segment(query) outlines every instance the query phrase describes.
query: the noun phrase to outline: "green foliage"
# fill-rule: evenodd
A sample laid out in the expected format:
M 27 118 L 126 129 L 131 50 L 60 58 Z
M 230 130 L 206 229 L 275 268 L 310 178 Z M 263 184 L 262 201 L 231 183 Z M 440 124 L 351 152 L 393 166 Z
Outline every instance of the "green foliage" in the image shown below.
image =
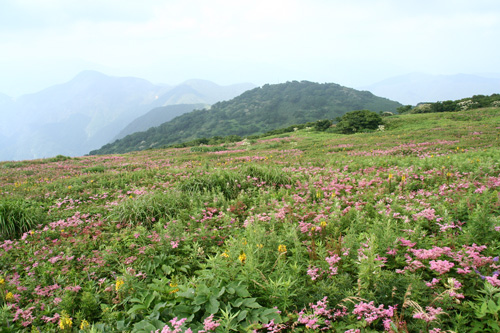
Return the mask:
M 40 209 L 33 207 L 31 203 L 27 201 L 19 199 L 0 199 L 0 240 L 10 239 L 21 235 L 21 234 L 30 230 L 37 224 L 43 222 L 43 219 L 41 218 Z
M 314 125 L 314 129 L 318 131 L 325 131 L 332 126 L 332 121 L 327 119 L 324 120 L 318 120 Z
M 500 288 L 493 287 L 490 283 L 484 283 L 484 288 L 480 291 L 483 295 L 478 296 L 474 302 L 471 301 L 468 303 L 471 307 L 474 315 L 478 320 L 474 321 L 471 332 L 496 332 L 500 331 Z
M 411 111 L 412 107 L 411 105 L 407 105 L 399 107 L 395 110 L 400 114 L 405 114 Z
M 358 110 L 349 112 L 342 116 L 339 120 L 336 127 L 339 132 L 346 134 L 350 134 L 357 133 L 361 132 L 365 130 L 373 130 L 377 129 L 379 125 L 383 123 L 382 119 L 379 114 L 368 110 Z
M 161 219 L 174 219 L 182 211 L 191 207 L 192 198 L 186 194 L 175 191 L 169 191 L 165 193 L 159 192 L 142 195 L 135 199 L 130 198 L 125 200 L 114 208 L 110 216 L 112 220 L 132 225 L 142 225 L 149 227 Z
M 98 150 L 90 151 L 91 155 L 134 151 L 161 147 L 194 140 L 194 139 L 233 135 L 242 136 L 258 135 L 282 127 L 325 119 L 333 119 L 350 111 L 362 108 L 369 109 L 377 112 L 382 110 L 395 111 L 401 104 L 383 98 L 377 97 L 366 91 L 358 91 L 335 84 L 321 84 L 304 81 L 299 82 L 294 81 L 282 84 L 268 85 L 250 90 L 231 100 L 214 104 L 209 110 L 197 110 L 182 115 L 157 127 L 151 128 L 144 132 L 138 132 L 104 146 Z M 204 144 L 208 142 L 199 142 Z
M 440 101 L 433 103 L 426 103 L 418 106 L 413 109 L 407 109 L 407 106 L 398 108 L 398 113 L 428 113 L 449 112 L 453 112 L 471 110 L 480 108 L 491 107 L 496 107 L 500 106 L 500 94 L 493 94 L 489 96 L 481 95 L 475 95 L 470 98 L 466 98 L 454 101 L 450 100 L 444 101 Z
M 44 160 L 0 163 L 0 202 L 11 202 L 10 209 L 24 206 L 23 211 L 32 213 L 37 223 L 21 238 L 21 232 L 0 243 L 0 325 L 5 332 L 33 331 L 60 332 L 56 315 L 65 313 L 72 318 L 72 331 L 88 321 L 86 332 L 152 332 L 183 319 L 179 330 L 203 331 L 206 320 L 219 325 L 214 332 L 277 331 L 287 332 L 344 331 L 381 332 L 389 319 L 393 332 L 459 331 L 496 332 L 499 324 L 498 257 L 500 246 L 499 108 L 441 113 L 407 114 L 384 118 L 385 130 L 345 135 L 313 130 L 314 124 L 264 139 L 245 140 L 241 145 L 226 143 L 217 154 L 210 142 L 224 142 L 223 136 L 210 139 L 192 149 L 159 149 L 112 156 L 89 156 L 53 163 Z

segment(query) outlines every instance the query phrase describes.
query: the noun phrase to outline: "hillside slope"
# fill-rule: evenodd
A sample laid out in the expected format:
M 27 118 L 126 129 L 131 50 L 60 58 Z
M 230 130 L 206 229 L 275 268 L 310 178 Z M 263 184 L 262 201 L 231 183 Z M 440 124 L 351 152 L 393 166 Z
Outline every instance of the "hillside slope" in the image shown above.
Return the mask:
M 161 107 L 155 108 L 144 115 L 138 118 L 133 121 L 122 130 L 114 139 L 115 140 L 120 139 L 128 135 L 136 132 L 145 131 L 152 127 L 154 127 L 171 120 L 176 117 L 188 112 L 190 112 L 196 109 L 202 109 L 209 106 L 208 104 L 197 103 L 199 104 L 185 104 L 169 105 Z
M 129 77 L 113 77 L 94 71 L 84 71 L 68 82 L 50 87 L 39 92 L 22 96 L 14 100 L 0 93 L 0 113 L 2 121 L 0 123 L 0 160 L 17 160 L 38 158 L 59 155 L 80 156 L 113 140 L 127 125 L 154 108 L 173 104 L 188 103 L 212 104 L 219 101 L 237 96 L 253 86 L 248 84 L 239 84 L 227 86 L 220 86 L 214 83 L 202 80 L 191 80 L 175 87 L 154 84 L 144 79 Z M 162 123 L 161 121 L 150 126 L 156 126 Z
M 213 332 L 244 332 L 254 328 L 259 332 L 327 332 L 477 332 L 498 332 L 495 306 L 499 295 L 500 188 L 499 107 L 453 112 L 400 115 L 385 117 L 386 130 L 348 135 L 305 129 L 249 141 L 247 145 L 225 144 L 220 151 L 185 148 L 155 149 L 114 156 L 63 157 L 21 162 L 0 162 L 0 282 L 3 332 L 69 332 L 83 326 L 82 332 L 137 332 L 184 331 L 200 332 L 210 324 Z
M 197 110 L 183 115 L 161 125 L 144 132 L 135 133 L 113 143 L 108 144 L 97 150 L 91 151 L 90 154 L 120 153 L 157 147 L 204 137 L 235 135 L 245 136 L 262 133 L 278 128 L 295 124 L 322 119 L 333 119 L 349 111 L 363 109 L 368 109 L 374 111 L 395 111 L 401 104 L 384 98 L 378 97 L 367 91 L 359 91 L 331 83 L 322 84 L 305 81 L 300 82 L 295 81 L 282 84 L 268 85 L 250 90 L 229 101 L 214 104 L 210 110 Z

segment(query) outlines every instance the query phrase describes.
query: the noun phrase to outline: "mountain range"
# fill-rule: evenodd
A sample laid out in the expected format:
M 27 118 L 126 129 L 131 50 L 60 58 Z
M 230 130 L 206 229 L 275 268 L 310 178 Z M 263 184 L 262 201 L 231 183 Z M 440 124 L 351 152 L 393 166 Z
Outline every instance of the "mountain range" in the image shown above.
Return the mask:
M 367 90 L 377 95 L 398 101 L 403 104 L 408 105 L 416 105 L 420 103 L 462 99 L 476 95 L 490 95 L 496 93 L 500 93 L 500 74 L 487 73 L 476 75 L 466 74 L 444 75 L 435 75 L 420 73 L 412 73 L 394 77 L 366 86 L 359 87 L 359 89 Z
M 248 91 L 228 101 L 220 102 L 212 105 L 210 109 L 196 110 L 177 117 L 156 127 L 151 128 L 146 131 L 134 133 L 112 143 L 107 144 L 98 150 L 91 151 L 90 154 L 99 154 L 120 153 L 151 148 L 155 148 L 205 137 L 238 135 L 245 136 L 259 134 L 282 127 L 325 119 L 334 119 L 349 111 L 366 109 L 378 112 L 383 111 L 395 111 L 401 104 L 385 98 L 378 97 L 367 91 L 360 91 L 332 83 L 323 84 L 305 81 L 294 81 L 281 84 L 265 85 Z
M 175 86 L 155 84 L 143 79 L 130 77 L 114 77 L 93 71 L 84 71 L 68 82 L 50 87 L 34 94 L 27 94 L 15 99 L 0 92 L 0 160 L 16 160 L 42 158 L 58 155 L 81 156 L 93 150 L 103 152 L 98 148 L 119 140 L 119 145 L 123 145 L 127 136 L 142 137 L 150 130 L 157 132 L 155 141 L 139 140 L 155 146 L 215 135 L 249 135 L 304 121 L 313 121 L 323 117 L 333 117 L 354 109 L 368 108 L 377 111 L 390 111 L 391 107 L 382 108 L 358 102 L 370 94 L 332 84 L 315 84 L 306 81 L 264 86 L 248 92 L 256 86 L 249 83 L 220 86 L 207 80 L 190 80 Z M 419 103 L 461 99 L 477 94 L 486 95 L 500 92 L 500 74 L 485 73 L 476 75 L 461 74 L 453 75 L 434 75 L 414 73 L 391 78 L 359 89 L 405 104 L 415 105 Z M 125 150 L 136 149 L 144 149 L 144 145 L 133 144 Z M 355 99 L 336 98 L 327 95 L 350 96 Z M 191 115 L 176 119 L 186 113 Z M 165 136 L 159 140 L 159 133 Z M 224 100 L 229 104 L 219 104 Z
M 49 157 L 57 155 L 81 156 L 113 140 L 133 121 L 155 108 L 174 104 L 189 103 L 210 104 L 234 97 L 255 86 L 251 84 L 241 84 L 226 86 L 220 86 L 212 82 L 200 80 L 189 80 L 177 86 L 156 85 L 142 79 L 129 77 L 112 77 L 93 71 L 84 71 L 68 82 L 54 86 L 33 94 L 24 95 L 15 100 L 5 95 L 0 95 L 0 115 L 2 119 L 0 126 L 0 160 L 16 160 Z M 184 108 L 185 113 L 193 109 Z M 179 114 L 174 112 L 174 116 Z

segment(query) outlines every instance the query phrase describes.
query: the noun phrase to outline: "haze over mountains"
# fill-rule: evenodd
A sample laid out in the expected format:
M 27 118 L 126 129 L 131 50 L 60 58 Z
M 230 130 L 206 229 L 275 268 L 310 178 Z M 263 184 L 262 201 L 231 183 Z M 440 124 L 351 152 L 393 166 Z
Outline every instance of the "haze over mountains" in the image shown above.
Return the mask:
M 0 95 L 0 160 L 16 160 L 49 157 L 57 155 L 81 156 L 111 141 L 131 122 L 154 108 L 167 105 L 188 103 L 212 104 L 220 100 L 232 98 L 253 87 L 252 83 L 227 86 L 220 86 L 212 82 L 200 80 L 191 80 L 174 87 L 153 84 L 143 79 L 127 77 L 111 77 L 95 71 L 84 71 L 69 82 L 51 87 L 34 94 L 24 95 L 14 100 L 5 95 Z
M 500 93 L 500 74 L 491 73 L 478 75 L 463 74 L 447 75 L 435 75 L 420 73 L 413 73 L 390 78 L 367 86 L 365 86 L 359 88 L 370 91 L 376 95 L 388 98 L 399 102 L 406 105 L 414 105 L 424 102 L 433 102 L 449 100 L 456 100 L 473 96 L 474 95 L 490 95 L 494 93 Z
M 129 77 L 113 77 L 94 71 L 84 71 L 68 82 L 50 87 L 34 94 L 28 94 L 14 99 L 0 92 L 0 160 L 17 160 L 50 157 L 58 155 L 81 156 L 133 133 L 153 127 L 172 120 L 176 117 L 193 110 L 201 110 L 221 101 L 227 101 L 256 86 L 249 83 L 221 86 L 207 80 L 190 80 L 175 86 L 154 84 L 144 79 Z M 421 102 L 431 102 L 464 98 L 479 94 L 487 95 L 500 92 L 500 74 L 462 75 L 433 75 L 414 73 L 391 78 L 359 89 L 367 90 L 378 96 L 384 97 L 401 103 L 415 105 Z M 268 107 L 266 112 L 270 114 L 277 110 Z M 268 103 L 277 103 L 271 98 Z M 223 128 L 224 133 L 229 128 Z M 186 138 L 193 136 L 185 134 Z M 310 99 L 316 98 L 311 94 Z

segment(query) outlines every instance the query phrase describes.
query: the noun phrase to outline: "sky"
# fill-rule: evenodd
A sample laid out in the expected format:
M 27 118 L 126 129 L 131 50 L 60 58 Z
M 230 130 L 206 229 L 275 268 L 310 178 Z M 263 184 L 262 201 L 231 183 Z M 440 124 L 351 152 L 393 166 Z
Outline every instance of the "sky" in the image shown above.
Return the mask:
M 435 74 L 455 74 L 500 73 L 500 0 L 285 0 L 70 0 L 0 0 L 0 92 L 14 97 L 68 81 L 83 70 L 97 70 L 108 75 L 141 77 L 152 82 L 174 85 L 193 78 L 209 80 L 221 85 L 248 82 L 258 85 L 296 80 L 337 83 L 352 87 L 368 85 L 390 77 L 416 72 Z

